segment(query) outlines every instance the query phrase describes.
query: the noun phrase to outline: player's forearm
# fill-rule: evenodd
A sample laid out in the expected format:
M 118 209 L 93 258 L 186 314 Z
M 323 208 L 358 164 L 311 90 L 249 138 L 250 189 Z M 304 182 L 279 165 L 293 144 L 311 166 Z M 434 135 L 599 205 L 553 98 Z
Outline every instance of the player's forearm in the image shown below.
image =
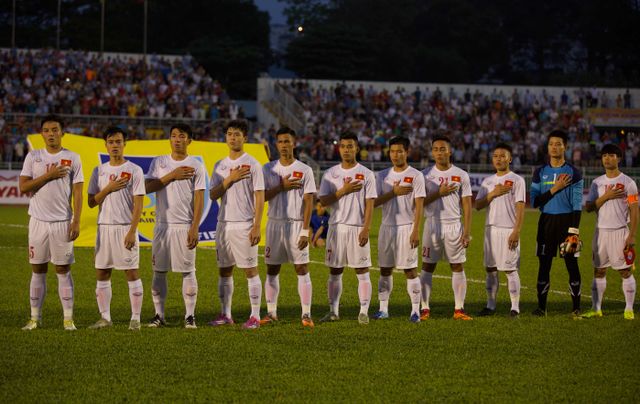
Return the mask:
M 514 227 L 514 230 L 518 232 L 518 234 L 521 230 L 524 219 L 524 216 L 525 206 L 524 202 L 517 202 L 516 205 L 516 219 Z
M 367 199 L 365 203 L 365 207 L 364 218 L 363 227 L 369 231 L 370 227 L 372 219 L 374 204 L 374 199 Z
M 595 202 L 588 201 L 587 203 L 586 201 L 585 208 L 586 212 L 592 212 L 597 210 L 597 208 Z
M 437 200 L 441 197 L 439 191 L 439 190 L 427 195 L 424 200 L 424 205 L 426 206 L 432 203 Z
M 36 192 L 47 183 L 51 180 L 48 173 L 46 173 L 34 179 L 29 179 L 29 177 L 25 177 L 21 176 L 19 179 L 19 187 L 21 192 L 24 193 L 32 192 Z
M 73 186 L 73 221 L 79 223 L 81 218 L 82 208 L 83 202 L 82 204 L 82 199 L 83 183 L 75 183 Z
M 393 190 L 390 191 L 376 198 L 374 202 L 374 207 L 377 207 L 389 201 L 395 197 Z
M 111 192 L 108 188 L 108 187 L 103 188 L 105 189 L 100 190 L 97 194 L 93 195 L 89 195 L 88 202 L 89 207 L 92 208 L 96 206 L 98 206 L 102 204 L 106 198 Z
M 146 192 L 147 194 L 155 192 L 165 187 L 170 181 L 165 182 L 164 183 L 163 178 L 168 177 L 166 176 L 159 179 L 149 179 L 145 180 L 145 186 Z
M 462 200 L 463 215 L 464 219 L 463 228 L 463 232 L 466 236 L 470 235 L 471 230 L 472 210 L 472 206 L 471 197 L 463 197 Z
M 339 199 L 337 195 L 339 191 L 335 192 L 337 193 L 334 193 L 322 196 L 319 196 L 319 200 L 321 204 L 325 207 L 327 207 L 333 204 L 339 200 L 337 199 Z
M 313 194 L 304 194 L 303 199 L 303 229 L 309 230 L 313 207 Z
M 134 195 L 134 201 L 133 199 L 134 204 L 132 212 L 132 218 L 130 226 L 130 232 L 136 232 L 140 219 L 142 213 L 142 209 L 144 196 L 142 195 Z
M 631 235 L 635 235 L 637 232 L 639 216 L 639 207 L 638 203 L 634 203 L 634 204 L 629 205 L 629 209 L 630 221 L 629 226 Z
M 315 242 L 319 239 L 324 230 L 324 227 L 322 226 L 320 226 L 316 232 L 315 232 L 313 236 L 312 241 Z
M 254 191 L 255 206 L 254 221 L 254 227 L 260 227 L 261 225 L 262 216 L 265 202 L 264 191 L 260 190 L 261 191 Z
M 420 197 L 422 198 L 416 198 L 415 201 L 415 211 L 412 231 L 419 230 L 422 221 L 424 210 L 423 203 L 424 205 L 424 198 Z
M 491 202 L 487 199 L 489 198 L 487 195 L 487 197 L 480 199 L 476 199 L 475 202 L 475 209 L 479 211 L 487 207 L 490 203 Z
M 577 229 L 579 228 L 581 217 L 581 210 L 574 210 L 572 213 L 572 226 L 570 227 L 573 227 Z
M 197 190 L 194 192 L 193 211 L 193 216 L 192 227 L 199 228 L 199 226 L 202 216 L 204 204 L 204 190 Z

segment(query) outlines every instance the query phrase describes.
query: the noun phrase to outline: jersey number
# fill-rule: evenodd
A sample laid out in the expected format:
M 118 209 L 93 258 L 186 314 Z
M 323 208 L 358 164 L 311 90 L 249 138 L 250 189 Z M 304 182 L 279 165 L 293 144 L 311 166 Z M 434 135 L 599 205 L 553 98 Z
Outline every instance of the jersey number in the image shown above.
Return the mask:
M 325 250 L 327 251 L 327 260 L 331 260 L 332 250 L 333 249 L 329 249 Z
M 423 247 L 423 257 L 428 258 L 430 258 L 430 247 Z
M 35 250 L 34 246 L 30 246 L 29 249 L 29 258 L 32 259 L 35 257 Z
M 270 258 L 270 254 L 271 252 L 270 247 L 265 247 L 265 256 L 266 258 Z

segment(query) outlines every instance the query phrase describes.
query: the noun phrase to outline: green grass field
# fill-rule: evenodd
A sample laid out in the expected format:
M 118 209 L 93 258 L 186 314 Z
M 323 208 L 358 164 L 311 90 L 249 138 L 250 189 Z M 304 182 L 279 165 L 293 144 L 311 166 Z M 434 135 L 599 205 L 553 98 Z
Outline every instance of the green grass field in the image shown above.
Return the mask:
M 62 331 L 62 317 L 55 276 L 50 270 L 43 315 L 44 327 L 29 333 L 20 330 L 28 318 L 30 266 L 27 261 L 27 208 L 0 207 L 0 255 L 2 264 L 0 288 L 0 394 L 3 402 L 96 402 L 177 401 L 240 402 L 273 401 L 298 402 L 426 402 L 430 401 L 505 402 L 637 402 L 640 391 L 636 377 L 638 372 L 640 320 L 626 321 L 622 318 L 624 302 L 619 275 L 609 272 L 602 319 L 575 321 L 569 318 L 568 276 L 562 262 L 555 259 L 547 318 L 535 318 L 529 314 L 536 306 L 535 283 L 538 265 L 534 253 L 537 212 L 527 210 L 522 238 L 521 276 L 522 280 L 521 318 L 514 322 L 507 317 L 510 303 L 502 275 L 497 316 L 462 323 L 451 320 L 453 301 L 448 264 L 440 264 L 434 279 L 431 320 L 414 325 L 408 321 L 410 307 L 403 274 L 397 273 L 390 307 L 391 319 L 359 326 L 356 317 L 359 309 L 356 278 L 352 270 L 345 271 L 340 323 L 316 324 L 315 330 L 303 330 L 299 323 L 299 303 L 293 269 L 286 265 L 281 276 L 280 324 L 247 332 L 238 325 L 215 329 L 205 325 L 219 310 L 214 250 L 198 249 L 199 298 L 196 313 L 199 329 L 182 329 L 183 307 L 179 275 L 170 275 L 167 314 L 170 327 L 133 333 L 127 329 L 130 310 L 124 274 L 114 272 L 112 314 L 115 325 L 112 329 L 93 331 L 86 328 L 99 318 L 94 293 L 93 249 L 77 248 L 73 271 L 76 288 L 75 317 L 78 332 Z M 484 273 L 482 255 L 483 213 L 474 213 L 473 242 L 469 249 L 466 270 L 469 281 L 466 308 L 473 315 L 485 305 Z M 328 270 L 322 265 L 323 251 L 313 249 L 311 271 L 314 288 L 312 315 L 318 320 L 327 310 L 326 283 Z M 584 214 L 581 229 L 586 248 L 580 260 L 583 283 L 583 309 L 589 308 L 592 275 L 590 242 L 596 216 Z M 233 313 L 237 323 L 245 321 L 250 309 L 244 275 L 237 271 Z M 152 317 L 150 248 L 141 252 L 141 269 L 145 290 L 143 322 Z M 377 271 L 372 271 L 374 298 L 370 314 L 377 310 Z M 376 263 L 377 228 L 372 232 L 372 255 Z M 373 223 L 379 223 L 379 209 Z

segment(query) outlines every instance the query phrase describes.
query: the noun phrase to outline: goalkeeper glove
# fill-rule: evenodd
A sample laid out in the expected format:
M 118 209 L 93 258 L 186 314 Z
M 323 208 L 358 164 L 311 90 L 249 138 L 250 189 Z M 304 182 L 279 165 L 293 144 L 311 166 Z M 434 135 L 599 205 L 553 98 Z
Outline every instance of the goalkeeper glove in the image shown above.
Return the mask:
M 565 240 L 560 246 L 560 256 L 563 257 L 567 254 L 574 254 L 580 252 L 582 248 L 582 242 L 579 237 L 579 229 L 570 227 L 568 231 L 568 235 Z

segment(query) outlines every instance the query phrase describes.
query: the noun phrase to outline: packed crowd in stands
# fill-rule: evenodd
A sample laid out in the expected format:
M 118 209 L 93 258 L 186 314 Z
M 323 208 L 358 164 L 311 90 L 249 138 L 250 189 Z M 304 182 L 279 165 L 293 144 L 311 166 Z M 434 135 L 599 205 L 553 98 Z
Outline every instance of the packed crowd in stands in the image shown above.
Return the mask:
M 579 165 L 599 165 L 597 151 L 606 143 L 615 142 L 625 151 L 625 165 L 640 165 L 640 138 L 639 134 L 596 130 L 585 117 L 585 108 L 632 108 L 632 99 L 628 91 L 613 98 L 603 90 L 580 90 L 573 94 L 564 92 L 558 100 L 543 91 L 541 95 L 515 90 L 509 95 L 495 89 L 491 94 L 466 91 L 460 95 L 453 90 L 418 88 L 410 91 L 401 87 L 392 92 L 341 83 L 329 88 L 320 85 L 314 88 L 304 81 L 290 81 L 283 84 L 303 107 L 307 135 L 302 139 L 301 146 L 314 160 L 337 160 L 339 156 L 335 141 L 341 132 L 348 130 L 358 134 L 362 144 L 361 161 L 386 161 L 386 144 L 389 138 L 398 135 L 408 136 L 414 145 L 410 157 L 410 161 L 425 163 L 428 156 L 428 140 L 436 133 L 448 134 L 453 141 L 454 161 L 461 163 L 490 163 L 491 146 L 499 142 L 508 142 L 514 146 L 514 166 L 538 164 L 544 160 L 546 152 L 544 144 L 546 134 L 553 128 L 564 128 L 571 135 L 567 158 Z

